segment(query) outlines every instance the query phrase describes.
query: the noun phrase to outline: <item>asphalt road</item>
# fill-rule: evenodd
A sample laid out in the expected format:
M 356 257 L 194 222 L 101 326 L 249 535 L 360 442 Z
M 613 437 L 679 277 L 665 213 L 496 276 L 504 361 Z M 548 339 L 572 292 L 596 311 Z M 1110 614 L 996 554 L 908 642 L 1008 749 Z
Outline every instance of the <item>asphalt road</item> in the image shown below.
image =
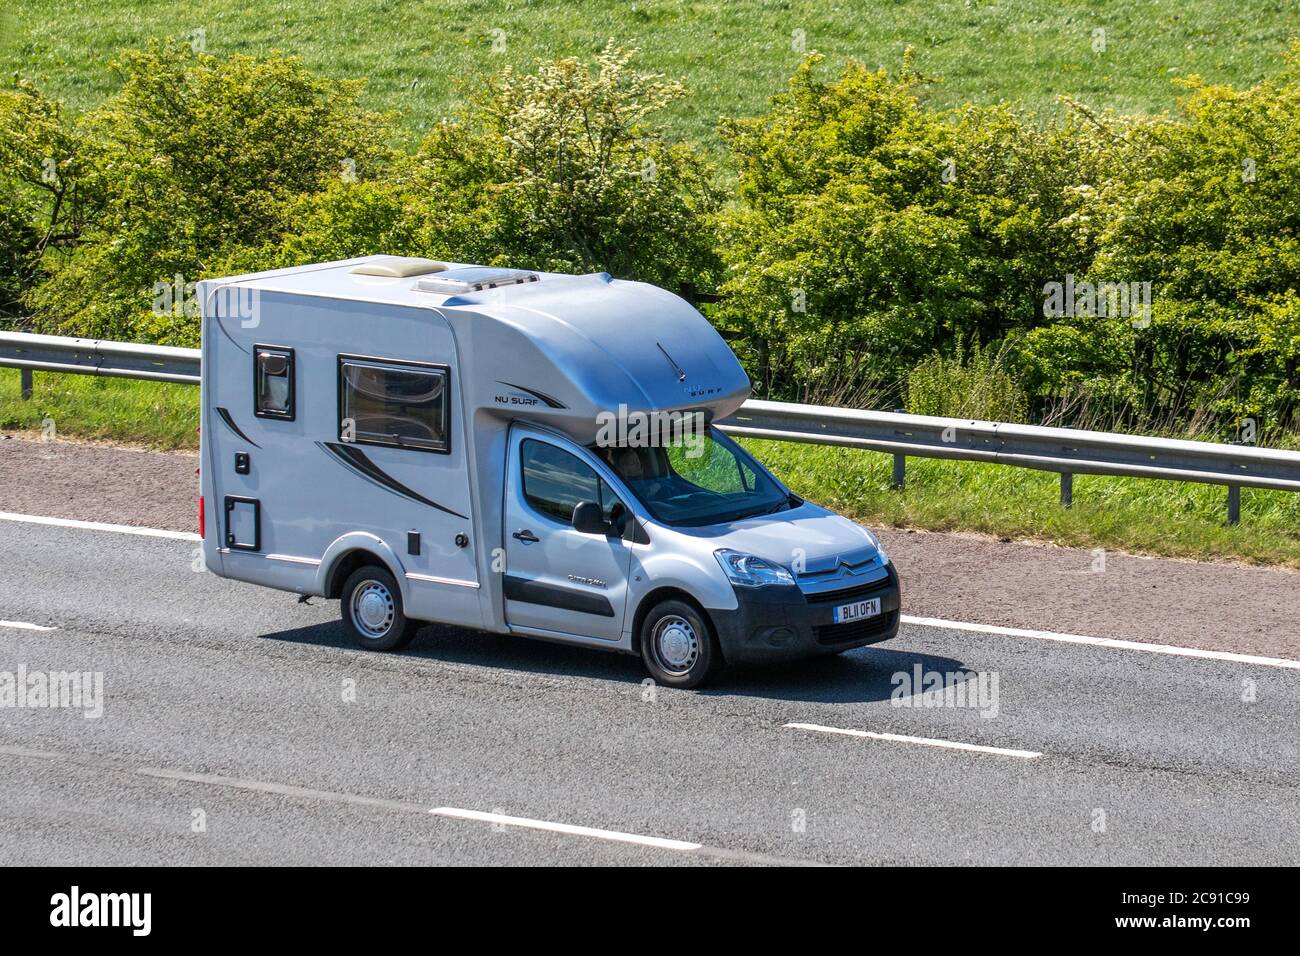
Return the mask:
M 0 629 L 0 670 L 103 672 L 103 717 L 88 720 L 75 709 L 0 708 L 0 862 L 7 864 L 294 864 L 795 863 L 1300 864 L 1300 671 L 910 625 L 888 644 L 782 670 L 733 671 L 705 691 L 647 690 L 636 658 L 431 626 L 400 656 L 352 650 L 337 622 L 337 602 L 297 603 L 296 597 L 195 573 L 196 543 L 0 521 Z M 895 706 L 893 674 L 926 671 L 997 674 L 997 716 L 985 717 L 974 707 Z M 1035 758 L 795 729 L 793 723 L 1041 753 Z M 554 823 L 686 843 L 657 846 L 547 828 Z M 464 811 L 499 815 L 466 820 Z

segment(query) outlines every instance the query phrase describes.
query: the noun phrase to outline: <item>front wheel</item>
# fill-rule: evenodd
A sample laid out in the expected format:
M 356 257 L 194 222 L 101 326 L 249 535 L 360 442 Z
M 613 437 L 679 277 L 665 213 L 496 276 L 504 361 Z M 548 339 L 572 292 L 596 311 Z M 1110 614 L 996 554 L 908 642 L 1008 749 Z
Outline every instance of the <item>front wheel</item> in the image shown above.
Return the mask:
M 343 586 L 341 597 L 342 617 L 345 627 L 356 644 L 365 649 L 379 651 L 399 650 L 409 644 L 418 629 L 418 624 L 405 618 L 400 590 L 394 578 L 386 569 L 375 566 L 364 566 L 351 574 Z
M 693 688 L 702 684 L 714 673 L 721 661 L 721 655 L 709 624 L 693 606 L 678 600 L 666 600 L 655 606 L 643 621 L 640 637 L 641 656 L 648 671 L 657 682 L 676 688 Z

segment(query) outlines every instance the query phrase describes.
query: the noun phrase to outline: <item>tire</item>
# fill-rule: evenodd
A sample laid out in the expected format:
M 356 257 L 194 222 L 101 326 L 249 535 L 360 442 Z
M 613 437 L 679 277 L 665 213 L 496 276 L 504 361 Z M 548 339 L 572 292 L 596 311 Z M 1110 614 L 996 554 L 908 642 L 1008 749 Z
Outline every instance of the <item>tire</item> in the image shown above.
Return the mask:
M 655 681 L 666 686 L 687 689 L 700 686 L 715 673 L 723 660 L 711 627 L 698 610 L 683 601 L 670 599 L 658 603 L 644 619 L 640 634 L 640 648 L 644 665 Z
M 341 613 L 345 628 L 358 646 L 368 650 L 385 652 L 398 650 L 408 645 L 418 630 L 418 623 L 407 619 L 404 613 L 400 589 L 392 575 L 384 568 L 369 564 L 354 571 L 345 582 L 341 594 Z

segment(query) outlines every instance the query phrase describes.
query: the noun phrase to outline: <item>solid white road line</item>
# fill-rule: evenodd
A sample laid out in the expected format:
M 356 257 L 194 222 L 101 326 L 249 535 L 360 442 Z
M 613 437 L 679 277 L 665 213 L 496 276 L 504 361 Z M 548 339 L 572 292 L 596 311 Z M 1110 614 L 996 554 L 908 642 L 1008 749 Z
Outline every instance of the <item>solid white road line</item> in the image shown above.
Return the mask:
M 440 807 L 429 810 L 432 815 L 475 821 L 504 826 L 524 828 L 647 846 L 663 849 L 682 851 L 693 851 L 702 849 L 701 844 L 546 821 L 450 807 Z
M 1295 660 L 1108 638 L 981 624 L 907 615 L 901 615 L 900 620 L 904 624 L 1059 642 L 1255 665 L 1300 670 L 1300 660 Z M 197 542 L 201 540 L 197 534 L 193 533 L 4 512 L 0 512 L 0 520 L 13 521 Z
M 786 723 L 786 728 L 903 743 L 910 743 L 941 748 L 975 752 L 1026 759 L 1033 759 L 1043 756 L 1042 752 L 986 746 L 931 738 L 918 737 L 888 733 L 879 733 L 830 727 L 821 725 L 804 723 Z
M 905 624 L 986 633 L 1005 636 L 1040 639 L 1059 642 L 1129 650 L 1205 659 L 1300 670 L 1300 660 L 1277 658 L 1177 646 L 1089 636 L 952 621 L 940 619 L 902 615 L 900 620 Z
M 94 522 L 4 512 L 0 512 L 0 520 L 100 531 L 197 542 L 201 540 L 198 534 L 194 533 Z
M 51 631 L 57 629 L 49 626 L 43 626 L 25 622 L 10 621 L 0 620 L 0 627 L 37 631 Z

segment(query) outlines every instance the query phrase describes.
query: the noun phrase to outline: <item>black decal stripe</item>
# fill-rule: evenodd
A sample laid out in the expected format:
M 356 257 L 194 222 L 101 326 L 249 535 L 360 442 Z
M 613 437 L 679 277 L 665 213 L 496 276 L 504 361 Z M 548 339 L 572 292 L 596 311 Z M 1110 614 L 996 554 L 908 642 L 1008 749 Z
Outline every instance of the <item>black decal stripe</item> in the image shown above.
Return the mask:
M 380 468 L 360 449 L 350 445 L 328 442 L 316 442 L 320 447 L 331 454 L 343 464 L 367 479 L 391 492 L 465 520 L 466 516 L 429 499 L 399 482 Z
M 565 405 L 554 398 L 550 396 L 533 389 L 515 384 L 498 380 L 498 383 L 527 393 L 537 398 L 545 403 L 548 407 L 558 409 L 566 409 Z
M 227 408 L 218 406 L 215 409 L 225 424 L 236 434 L 246 442 L 256 448 L 260 448 L 260 446 L 246 435 L 239 427 L 234 420 Z
M 227 329 L 219 316 L 217 318 L 218 326 L 227 339 L 240 351 L 246 354 L 252 354 L 251 350 L 245 347 L 233 337 Z
M 507 575 L 504 581 L 504 591 L 506 599 L 606 617 L 615 617 L 614 609 L 606 597 L 574 589 L 551 585 Z

